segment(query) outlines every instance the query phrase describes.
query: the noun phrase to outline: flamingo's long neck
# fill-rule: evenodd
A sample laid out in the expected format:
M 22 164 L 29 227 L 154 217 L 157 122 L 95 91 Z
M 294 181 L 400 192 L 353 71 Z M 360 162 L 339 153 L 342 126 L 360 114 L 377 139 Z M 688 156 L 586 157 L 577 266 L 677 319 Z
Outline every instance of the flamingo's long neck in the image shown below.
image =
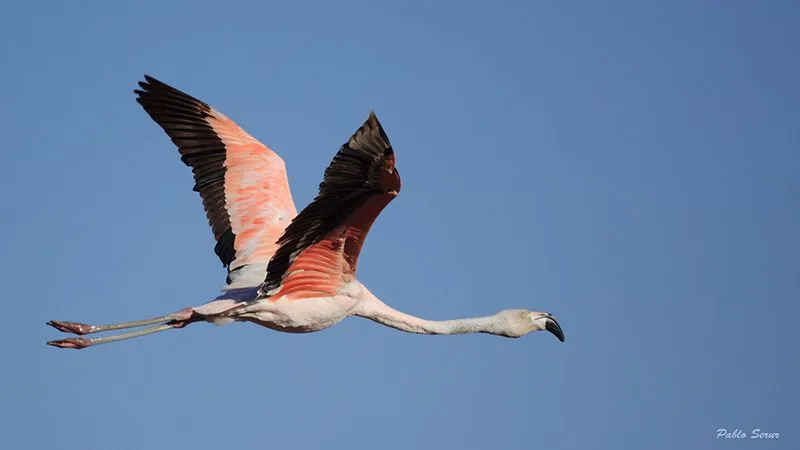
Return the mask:
M 393 328 L 410 333 L 425 334 L 452 334 L 483 333 L 498 334 L 502 333 L 501 325 L 496 316 L 492 316 L 438 321 L 423 319 L 395 310 L 381 301 L 365 288 L 362 300 L 355 314 Z

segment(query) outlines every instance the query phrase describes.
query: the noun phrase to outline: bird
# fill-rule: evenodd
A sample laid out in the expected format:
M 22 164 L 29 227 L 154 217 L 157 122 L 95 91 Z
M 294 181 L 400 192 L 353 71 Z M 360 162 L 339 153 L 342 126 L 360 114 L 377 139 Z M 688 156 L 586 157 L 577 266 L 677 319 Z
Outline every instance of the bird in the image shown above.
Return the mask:
M 228 273 L 221 294 L 204 303 L 155 318 L 104 325 L 52 320 L 46 323 L 59 331 L 77 336 L 46 342 L 53 347 L 79 349 L 144 336 L 201 322 L 223 325 L 235 322 L 250 322 L 279 332 L 308 333 L 326 329 L 349 317 L 363 318 L 409 333 L 436 335 L 482 333 L 515 339 L 544 329 L 564 343 L 565 335 L 553 314 L 512 308 L 488 316 L 438 321 L 419 318 L 397 310 L 382 301 L 356 278 L 359 255 L 369 230 L 380 213 L 400 193 L 401 183 L 395 152 L 374 111 L 340 148 L 325 171 L 316 197 L 298 213 L 290 191 L 285 163 L 278 154 L 249 134 L 228 117 L 206 103 L 147 74 L 134 91 L 138 103 L 163 130 L 179 150 L 181 161 L 192 169 L 194 181 L 216 242 L 214 251 Z M 134 328 L 129 332 L 93 337 L 82 336 Z

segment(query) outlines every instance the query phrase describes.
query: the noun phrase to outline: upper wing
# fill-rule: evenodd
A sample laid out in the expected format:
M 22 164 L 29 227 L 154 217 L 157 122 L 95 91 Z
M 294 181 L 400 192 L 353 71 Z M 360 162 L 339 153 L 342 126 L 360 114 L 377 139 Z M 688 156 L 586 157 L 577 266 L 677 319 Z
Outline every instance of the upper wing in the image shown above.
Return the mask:
M 278 241 L 280 247 L 269 262 L 266 279 L 260 291 L 260 295 L 278 298 L 283 295 L 292 294 L 292 298 L 335 294 L 341 283 L 354 277 L 358 258 L 363 242 L 374 220 L 387 204 L 398 195 L 401 185 L 399 173 L 395 168 L 395 156 L 390 143 L 375 114 L 371 112 L 369 118 L 341 148 L 325 172 L 317 197 L 295 218 Z
M 284 162 L 278 155 L 245 132 L 231 120 L 205 103 L 145 74 L 145 82 L 139 82 L 140 90 L 135 90 L 137 100 L 154 121 L 160 125 L 178 148 L 183 162 L 193 169 L 195 183 L 194 190 L 199 192 L 216 240 L 215 252 L 229 272 L 248 265 L 261 263 L 262 269 L 278 248 L 277 241 L 286 226 L 297 215 L 288 184 Z

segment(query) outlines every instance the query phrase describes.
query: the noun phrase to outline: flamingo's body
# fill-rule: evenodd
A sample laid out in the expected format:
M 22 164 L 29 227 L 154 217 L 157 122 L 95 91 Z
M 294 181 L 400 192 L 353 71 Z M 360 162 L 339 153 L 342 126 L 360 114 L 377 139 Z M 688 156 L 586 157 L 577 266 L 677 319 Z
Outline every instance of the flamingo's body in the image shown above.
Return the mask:
M 318 196 L 298 214 L 291 196 L 283 160 L 274 152 L 249 135 L 231 120 L 208 105 L 147 75 L 136 99 L 176 144 L 184 162 L 193 169 L 196 191 L 200 194 L 216 241 L 215 252 L 228 270 L 227 284 L 222 295 L 205 304 L 153 319 L 102 326 L 56 321 L 47 322 L 61 331 L 83 334 L 151 325 L 157 326 L 124 334 L 99 338 L 70 338 L 47 342 L 61 348 L 83 348 L 184 326 L 199 321 L 221 324 L 237 321 L 248 321 L 276 330 L 290 332 L 313 332 L 329 327 L 349 316 L 361 316 L 407 332 L 434 334 L 451 334 L 481 332 L 510 337 L 518 337 L 533 331 L 548 330 L 564 341 L 560 326 L 550 314 L 508 309 L 492 316 L 436 322 L 421 319 L 396 311 L 383 303 L 355 278 L 358 256 L 369 229 L 381 210 L 398 195 L 401 185 L 391 145 L 374 112 L 341 148 L 326 171 Z

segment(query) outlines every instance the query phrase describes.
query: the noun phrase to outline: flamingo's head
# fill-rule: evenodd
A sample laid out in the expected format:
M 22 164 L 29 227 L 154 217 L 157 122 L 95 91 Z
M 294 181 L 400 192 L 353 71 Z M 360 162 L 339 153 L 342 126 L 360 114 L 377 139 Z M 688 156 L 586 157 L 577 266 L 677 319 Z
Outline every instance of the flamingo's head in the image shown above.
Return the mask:
M 525 310 L 516 309 L 502 311 L 496 315 L 501 323 L 500 330 L 497 334 L 508 337 L 517 338 L 536 331 L 548 331 L 557 337 L 561 342 L 565 342 L 565 337 L 561 327 L 553 315 L 543 312 L 536 312 Z

